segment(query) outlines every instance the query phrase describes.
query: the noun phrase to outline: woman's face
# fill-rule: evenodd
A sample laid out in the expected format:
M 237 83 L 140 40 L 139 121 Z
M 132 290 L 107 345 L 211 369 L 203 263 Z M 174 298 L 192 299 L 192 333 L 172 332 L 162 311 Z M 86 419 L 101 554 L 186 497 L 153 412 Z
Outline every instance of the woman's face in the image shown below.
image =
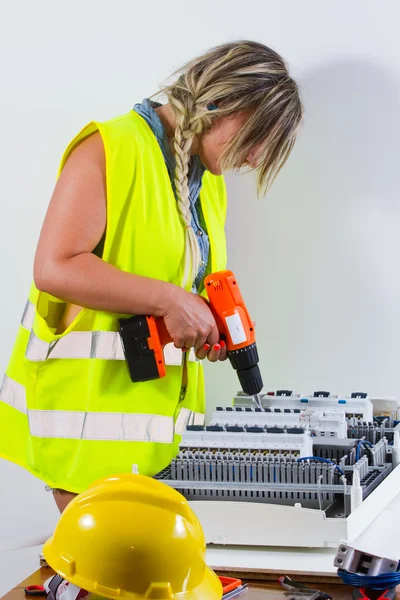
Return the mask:
M 214 175 L 221 175 L 222 171 L 220 163 L 220 158 L 228 142 L 234 137 L 251 115 L 251 110 L 243 110 L 228 116 L 222 117 L 214 122 L 210 130 L 200 136 L 196 150 L 202 163 L 206 169 Z M 251 150 L 243 166 L 248 165 L 253 168 L 256 168 L 257 147 Z

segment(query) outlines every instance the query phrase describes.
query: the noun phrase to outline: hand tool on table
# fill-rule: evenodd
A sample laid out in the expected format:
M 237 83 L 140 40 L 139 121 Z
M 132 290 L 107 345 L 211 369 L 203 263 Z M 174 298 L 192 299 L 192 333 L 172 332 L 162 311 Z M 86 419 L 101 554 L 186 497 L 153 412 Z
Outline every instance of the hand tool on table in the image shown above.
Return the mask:
M 287 576 L 283 576 L 278 579 L 280 584 L 284 589 L 288 590 L 293 593 L 292 600 L 296 600 L 296 593 L 299 599 L 307 595 L 309 600 L 332 600 L 332 597 L 324 592 L 314 589 L 310 588 L 303 583 L 298 582 L 294 580 Z
M 44 587 L 45 586 L 40 585 L 30 585 L 26 587 L 25 587 L 24 591 L 25 595 L 30 597 L 35 596 L 44 597 L 48 594 L 47 593 Z

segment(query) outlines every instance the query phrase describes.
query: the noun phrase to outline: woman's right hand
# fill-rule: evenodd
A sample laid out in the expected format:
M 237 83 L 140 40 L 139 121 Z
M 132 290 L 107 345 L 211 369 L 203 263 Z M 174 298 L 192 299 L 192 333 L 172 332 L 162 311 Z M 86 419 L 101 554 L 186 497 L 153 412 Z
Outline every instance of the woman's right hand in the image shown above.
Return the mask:
M 191 293 L 175 286 L 172 294 L 168 296 L 163 316 L 166 327 L 176 347 L 181 348 L 189 349 L 193 347 L 197 350 L 208 344 L 212 347 L 219 342 L 219 334 L 215 319 L 205 299 L 197 294 Z

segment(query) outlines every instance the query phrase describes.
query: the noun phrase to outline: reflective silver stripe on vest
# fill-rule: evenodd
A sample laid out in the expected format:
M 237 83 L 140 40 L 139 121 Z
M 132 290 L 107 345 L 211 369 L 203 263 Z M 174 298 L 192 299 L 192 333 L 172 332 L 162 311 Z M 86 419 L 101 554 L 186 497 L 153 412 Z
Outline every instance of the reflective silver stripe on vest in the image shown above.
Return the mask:
M 25 307 L 21 322 L 22 327 L 30 331 L 32 329 L 34 320 L 35 312 L 35 306 L 28 300 Z
M 189 409 L 183 408 L 182 408 L 177 418 L 175 425 L 175 432 L 180 435 L 185 431 L 189 421 L 191 415 L 191 411 Z
M 26 403 L 26 395 L 24 386 L 5 375 L 0 390 L 0 402 L 4 402 L 21 412 L 27 414 L 31 435 L 35 437 L 63 438 L 105 441 L 130 441 L 168 443 L 173 443 L 174 431 L 181 436 L 189 423 L 202 424 L 198 421 L 204 422 L 204 415 L 200 413 L 194 413 L 185 408 L 181 409 L 174 427 L 173 417 L 158 415 L 119 413 L 88 412 L 55 410 L 27 410 Z
M 25 413 L 27 412 L 26 401 L 26 395 L 24 386 L 20 384 L 14 380 L 5 375 L 0 389 L 0 401 L 1 401 L 13 407 L 19 411 Z
M 174 432 L 173 418 L 158 415 L 137 414 L 67 411 L 29 410 L 28 414 L 31 436 L 42 437 L 113 441 L 130 441 L 168 443 L 172 443 Z
M 35 306 L 28 301 L 21 322 L 22 327 L 30 331 L 30 334 L 25 354 L 27 359 L 33 362 L 44 361 L 48 359 L 86 359 L 90 358 L 110 360 L 125 360 L 121 339 L 118 332 L 98 331 L 71 332 L 50 344 L 38 338 L 32 330 L 35 312 Z M 182 351 L 177 349 L 172 342 L 164 347 L 164 355 L 165 365 L 182 365 Z M 193 349 L 189 352 L 189 360 L 196 363 L 198 360 Z
M 26 357 L 32 361 L 44 361 L 48 359 L 79 359 L 94 358 L 112 360 L 124 360 L 124 354 L 119 334 L 115 332 L 101 332 L 97 331 L 91 332 L 72 332 L 50 344 L 41 340 L 31 331 L 26 350 Z

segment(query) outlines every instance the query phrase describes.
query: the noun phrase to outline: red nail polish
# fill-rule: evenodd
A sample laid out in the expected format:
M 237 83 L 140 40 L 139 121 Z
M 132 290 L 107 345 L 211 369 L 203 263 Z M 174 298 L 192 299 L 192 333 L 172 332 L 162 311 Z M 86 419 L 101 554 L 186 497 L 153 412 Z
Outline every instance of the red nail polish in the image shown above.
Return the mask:
M 221 348 L 220 344 L 215 344 L 213 348 L 215 349 L 213 350 L 219 351 Z
M 220 342 L 220 346 L 221 348 L 225 348 L 226 345 L 224 340 L 221 340 Z
M 204 350 L 208 351 L 210 349 L 210 345 L 206 343 L 205 345 L 204 343 Z

